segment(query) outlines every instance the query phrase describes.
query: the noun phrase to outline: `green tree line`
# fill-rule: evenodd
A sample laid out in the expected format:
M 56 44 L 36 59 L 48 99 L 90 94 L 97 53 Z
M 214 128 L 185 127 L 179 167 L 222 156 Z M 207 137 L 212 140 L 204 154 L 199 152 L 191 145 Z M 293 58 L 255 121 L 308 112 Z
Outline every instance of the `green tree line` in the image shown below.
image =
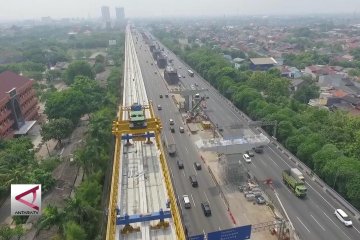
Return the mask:
M 311 107 L 306 104 L 310 98 L 316 97 L 318 93 L 313 82 L 310 81 L 293 95 L 289 89 L 289 80 L 280 77 L 277 71 L 259 72 L 236 70 L 221 56 L 212 50 L 205 48 L 197 48 L 190 50 L 182 50 L 179 55 L 212 85 L 244 112 L 254 120 L 278 120 L 278 130 L 277 139 L 302 161 L 321 177 L 324 181 L 352 203 L 356 207 L 360 209 L 360 165 L 360 151 L 358 147 L 360 143 L 360 119 L 339 111 L 333 112 Z M 161 39 L 165 35 L 167 39 L 167 46 L 172 49 L 180 50 L 175 41 L 169 41 L 171 35 L 163 33 L 157 36 Z M 272 132 L 272 127 L 266 127 L 267 132 Z
M 61 124 L 70 125 L 63 119 L 69 119 L 72 124 L 76 125 L 83 114 L 88 114 L 90 118 L 84 146 L 75 152 L 75 162 L 84 169 L 84 180 L 76 190 L 75 197 L 68 200 L 65 207 L 61 208 L 51 205 L 46 208 L 43 215 L 37 225 L 39 229 L 47 229 L 53 226 L 59 226 L 59 234 L 52 239 L 65 239 L 69 240 L 76 239 L 102 239 L 102 232 L 105 228 L 105 218 L 104 210 L 108 204 L 107 191 L 110 181 L 111 174 L 106 174 L 112 168 L 112 155 L 114 148 L 114 143 L 111 131 L 112 121 L 116 115 L 117 106 L 121 97 L 121 91 L 122 67 L 117 67 L 112 69 L 111 73 L 107 80 L 107 86 L 103 88 L 94 80 L 88 77 L 77 75 L 78 71 L 74 71 L 74 78 L 73 82 L 69 82 L 70 88 L 60 92 L 55 92 L 50 95 L 45 106 L 45 111 L 51 119 L 49 123 L 55 126 Z M 55 129 L 53 133 L 54 138 L 63 134 Z M 123 56 L 116 61 L 122 62 Z M 124 39 L 120 44 L 124 45 Z M 83 67 L 75 68 L 76 69 L 83 69 Z

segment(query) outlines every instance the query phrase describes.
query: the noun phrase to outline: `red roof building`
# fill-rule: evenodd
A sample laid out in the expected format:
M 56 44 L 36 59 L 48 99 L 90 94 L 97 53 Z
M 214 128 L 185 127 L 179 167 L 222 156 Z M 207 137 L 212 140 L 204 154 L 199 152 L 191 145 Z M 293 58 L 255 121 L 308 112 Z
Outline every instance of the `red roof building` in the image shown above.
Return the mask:
M 14 136 L 14 134 L 26 134 L 29 129 L 34 125 L 35 121 L 30 121 L 36 119 L 38 115 L 38 102 L 35 95 L 35 91 L 32 87 L 33 81 L 10 71 L 6 71 L 1 73 L 0 74 L 0 138 L 10 138 Z

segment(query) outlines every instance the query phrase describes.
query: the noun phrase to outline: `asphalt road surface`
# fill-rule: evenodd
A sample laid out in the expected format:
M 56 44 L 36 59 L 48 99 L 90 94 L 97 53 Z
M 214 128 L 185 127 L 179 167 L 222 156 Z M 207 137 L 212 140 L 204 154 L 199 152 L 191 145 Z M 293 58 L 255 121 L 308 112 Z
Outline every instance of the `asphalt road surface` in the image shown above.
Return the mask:
M 319 240 L 324 239 L 329 240 L 360 239 L 360 225 L 358 220 L 352 219 L 354 226 L 349 228 L 344 226 L 333 214 L 335 209 L 341 207 L 338 203 L 327 194 L 315 183 L 305 175 L 308 191 L 306 199 L 298 199 L 283 183 L 281 177 L 282 170 L 292 167 L 297 167 L 290 161 L 274 146 L 269 144 L 265 149 L 263 154 L 257 154 L 253 159 L 252 163 L 249 167 L 250 171 L 259 179 L 273 178 L 274 188 L 274 195 L 277 195 L 290 220 L 296 231 L 302 239 L 314 239 Z M 179 74 L 187 76 L 181 80 L 185 85 L 198 84 L 199 88 L 207 88 L 211 91 L 205 93 L 210 97 L 207 105 L 209 110 L 208 114 L 213 121 L 225 126 L 223 134 L 225 138 L 232 138 L 239 134 L 246 134 L 257 131 L 254 129 L 248 128 L 236 130 L 227 128 L 229 126 L 236 124 L 246 125 L 247 123 L 240 114 L 227 104 L 227 100 L 222 97 L 217 91 L 208 85 L 206 81 L 196 74 L 191 78 L 186 71 L 190 68 L 176 57 L 173 53 L 160 43 L 160 47 L 164 47 L 169 59 L 173 59 L 173 63 Z M 147 52 L 140 52 L 145 56 Z
M 195 146 L 187 133 L 179 133 L 179 127 L 184 126 L 182 122 L 181 115 L 177 109 L 171 98 L 159 98 L 160 93 L 164 95 L 168 93 L 165 83 L 152 57 L 149 53 L 149 48 L 142 42 L 138 41 L 136 47 L 144 81 L 149 100 L 153 100 L 154 106 L 161 105 L 163 110 L 155 109 L 163 124 L 163 133 L 168 138 L 172 138 L 176 144 L 177 150 L 176 156 L 172 157 L 167 157 L 175 189 L 180 205 L 183 217 L 183 222 L 187 228 L 189 236 L 196 235 L 233 227 L 225 204 L 221 198 L 214 182 L 205 166 L 202 162 L 199 154 Z M 206 217 L 201 208 L 201 202 L 205 201 L 209 202 L 212 213 L 211 217 Z M 185 209 L 183 203 L 182 195 L 188 195 L 191 203 L 191 209 Z M 199 184 L 197 188 L 192 187 L 189 178 L 190 175 L 195 175 Z M 169 129 L 170 128 L 169 121 L 171 117 L 175 122 L 175 133 L 171 133 Z M 195 161 L 200 162 L 202 166 L 202 170 L 196 170 L 194 166 Z M 184 169 L 178 169 L 177 160 L 182 160 L 184 164 Z

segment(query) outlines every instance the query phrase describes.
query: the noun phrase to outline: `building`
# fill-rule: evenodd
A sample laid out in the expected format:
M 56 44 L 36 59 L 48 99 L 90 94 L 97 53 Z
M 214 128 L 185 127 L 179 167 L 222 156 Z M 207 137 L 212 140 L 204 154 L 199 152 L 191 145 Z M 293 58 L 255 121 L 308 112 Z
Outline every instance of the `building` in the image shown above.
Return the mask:
M 271 57 L 272 58 L 250 58 L 250 69 L 253 70 L 260 70 L 265 71 L 275 66 L 277 63 L 275 59 Z
M 119 21 L 123 21 L 125 20 L 125 16 L 124 9 L 123 7 L 119 7 L 115 8 L 116 15 L 116 19 Z
M 110 11 L 108 6 L 102 6 L 101 9 L 102 18 L 104 22 L 110 22 Z
M 0 137 L 1 139 L 13 137 L 15 135 L 25 135 L 35 123 L 38 115 L 38 102 L 35 95 L 35 91 L 32 87 L 33 81 L 27 78 L 14 73 L 10 71 L 6 71 L 0 74 Z

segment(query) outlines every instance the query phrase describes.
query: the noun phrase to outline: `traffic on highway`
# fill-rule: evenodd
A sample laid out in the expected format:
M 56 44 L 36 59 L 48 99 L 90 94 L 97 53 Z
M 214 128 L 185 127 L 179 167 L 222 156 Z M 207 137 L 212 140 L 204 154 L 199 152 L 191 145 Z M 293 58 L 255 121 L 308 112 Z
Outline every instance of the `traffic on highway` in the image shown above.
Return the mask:
M 187 231 L 191 235 L 234 227 L 223 200 L 216 190 L 216 185 L 208 172 L 203 170 L 204 166 L 198 150 L 185 130 L 184 122 L 176 106 L 169 96 L 163 97 L 169 94 L 169 90 L 163 77 L 150 52 L 148 47 L 138 33 L 139 39 L 135 45 L 141 68 L 147 93 L 149 98 L 157 108 L 157 112 L 163 123 L 163 135 L 176 144 L 176 153 L 168 157 L 168 163 L 170 167 L 173 182 L 180 207 L 182 211 L 183 221 Z M 342 206 L 327 194 L 324 189 L 313 181 L 310 176 L 304 174 L 303 179 L 298 180 L 291 169 L 298 167 L 293 163 L 273 144 L 269 144 L 261 149 L 254 149 L 249 152 L 239 153 L 237 158 L 246 164 L 248 171 L 258 179 L 272 179 L 272 186 L 273 190 L 270 197 L 274 200 L 274 204 L 280 211 L 284 212 L 285 217 L 301 239 L 360 239 L 360 226 L 358 221 L 350 218 L 342 208 Z M 201 88 L 207 88 L 207 114 L 211 121 L 217 124 L 217 128 L 225 139 L 247 134 L 259 134 L 261 130 L 254 126 L 248 126 L 248 118 L 235 108 L 230 101 L 226 99 L 211 86 L 206 81 L 168 49 L 159 42 L 158 43 L 177 70 L 181 85 L 190 89 L 194 86 Z M 244 128 L 238 129 L 227 127 L 239 123 Z

